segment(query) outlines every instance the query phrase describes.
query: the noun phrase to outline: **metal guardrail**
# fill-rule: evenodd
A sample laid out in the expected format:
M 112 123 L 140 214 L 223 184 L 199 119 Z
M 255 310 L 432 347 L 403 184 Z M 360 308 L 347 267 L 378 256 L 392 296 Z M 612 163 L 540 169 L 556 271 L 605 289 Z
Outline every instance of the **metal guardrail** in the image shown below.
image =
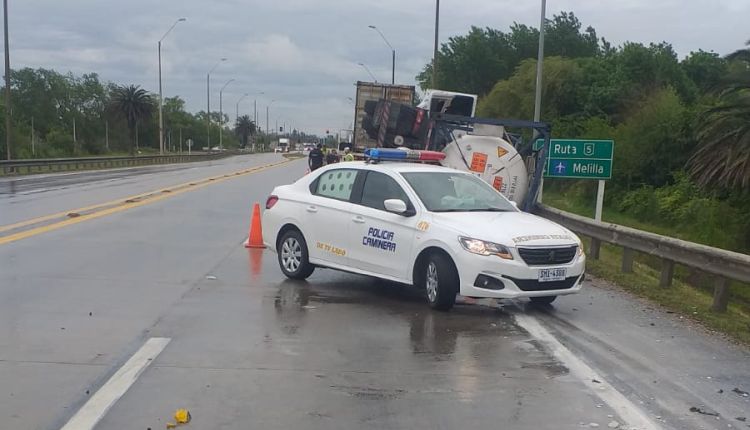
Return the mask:
M 674 270 L 674 265 L 678 264 L 703 271 L 716 276 L 714 291 L 712 310 L 718 312 L 726 311 L 729 298 L 729 280 L 750 282 L 750 255 L 725 250 L 643 231 L 611 223 L 601 222 L 544 205 L 537 205 L 534 212 L 539 215 L 563 225 L 578 234 L 592 238 L 588 256 L 598 260 L 601 243 L 605 242 L 623 248 L 622 265 L 622 272 L 632 272 L 634 252 L 640 252 L 661 258 L 662 264 L 660 286 L 665 288 L 671 286 Z
M 66 158 L 52 159 L 35 159 L 0 161 L 0 176 L 6 176 L 28 174 L 100 169 L 181 163 L 214 160 L 236 154 L 227 151 L 207 154 L 182 154 L 139 156 L 99 157 Z

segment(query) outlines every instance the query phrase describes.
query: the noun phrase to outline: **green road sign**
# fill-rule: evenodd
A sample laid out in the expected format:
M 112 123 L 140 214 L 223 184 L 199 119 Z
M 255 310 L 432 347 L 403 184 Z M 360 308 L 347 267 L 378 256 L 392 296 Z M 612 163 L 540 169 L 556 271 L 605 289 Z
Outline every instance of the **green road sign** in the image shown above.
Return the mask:
M 545 177 L 594 179 L 611 179 L 612 163 L 614 143 L 612 140 L 588 140 L 566 139 L 551 139 L 545 173 Z M 539 139 L 534 143 L 534 150 L 540 150 L 543 144 L 543 140 Z

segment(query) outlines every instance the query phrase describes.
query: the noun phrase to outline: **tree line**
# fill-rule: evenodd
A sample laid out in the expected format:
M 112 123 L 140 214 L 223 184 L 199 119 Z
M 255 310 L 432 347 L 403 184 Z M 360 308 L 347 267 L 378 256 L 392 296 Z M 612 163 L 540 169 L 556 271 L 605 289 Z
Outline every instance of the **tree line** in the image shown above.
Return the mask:
M 64 157 L 111 154 L 153 153 L 159 150 L 158 97 L 135 85 L 119 85 L 109 82 L 102 82 L 96 72 L 76 76 L 71 73 L 63 74 L 47 68 L 11 70 L 12 132 L 12 159 Z M 185 101 L 176 96 L 164 98 L 163 105 L 165 145 L 168 152 L 187 151 L 186 141 L 191 140 L 195 151 L 207 146 L 208 136 L 206 112 L 189 113 L 185 108 Z M 256 140 L 258 144 L 268 145 L 267 139 L 256 136 L 257 126 L 249 116 L 244 115 L 231 122 L 226 112 L 221 119 L 218 112 L 211 112 L 210 142 L 212 147 L 219 144 L 219 121 L 223 120 L 223 146 L 227 148 L 245 147 Z M 5 137 L 6 132 L 4 121 L 0 126 L 2 157 L 6 158 Z M 0 104 L 0 111 L 5 115 L 4 104 Z
M 750 76 L 750 40 L 744 49 L 740 40 L 736 52 L 724 57 L 699 49 L 680 59 L 668 42 L 646 44 L 629 42 L 616 47 L 598 35 L 593 27 L 584 27 L 572 12 L 561 12 L 548 20 L 545 29 L 545 53 L 542 94 L 542 119 L 552 124 L 552 138 L 615 139 L 615 154 L 612 179 L 607 184 L 607 204 L 644 221 L 690 229 L 695 240 L 732 249 L 750 250 Z M 450 38 L 439 50 L 437 88 L 479 94 L 478 116 L 529 119 L 533 117 L 538 32 L 537 28 L 515 23 L 508 31 L 472 27 L 468 34 Z M 592 181 L 555 180 L 549 186 L 571 197 L 589 201 L 593 192 Z M 428 63 L 416 78 L 423 90 L 431 87 L 432 66 Z

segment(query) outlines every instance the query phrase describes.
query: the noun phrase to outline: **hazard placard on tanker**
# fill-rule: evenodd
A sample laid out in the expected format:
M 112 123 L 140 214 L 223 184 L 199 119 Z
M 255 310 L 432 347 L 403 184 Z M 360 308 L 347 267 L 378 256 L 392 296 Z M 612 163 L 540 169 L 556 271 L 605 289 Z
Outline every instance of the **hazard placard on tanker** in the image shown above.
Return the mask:
M 447 156 L 440 164 L 457 169 L 469 170 L 491 185 L 509 199 L 518 203 L 522 203 L 528 188 L 528 173 L 523 159 L 509 142 L 497 136 L 482 136 L 471 134 L 458 134 L 457 139 L 446 146 L 443 151 Z

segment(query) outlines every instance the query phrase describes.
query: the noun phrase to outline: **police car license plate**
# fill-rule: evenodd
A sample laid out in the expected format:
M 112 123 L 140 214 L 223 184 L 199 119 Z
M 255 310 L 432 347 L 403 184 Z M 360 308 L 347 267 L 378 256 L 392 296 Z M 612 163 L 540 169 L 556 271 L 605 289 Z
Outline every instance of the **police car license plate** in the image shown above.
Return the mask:
M 547 282 L 560 281 L 565 280 L 566 276 L 566 268 L 550 268 L 548 269 L 539 269 L 538 280 L 540 282 Z

